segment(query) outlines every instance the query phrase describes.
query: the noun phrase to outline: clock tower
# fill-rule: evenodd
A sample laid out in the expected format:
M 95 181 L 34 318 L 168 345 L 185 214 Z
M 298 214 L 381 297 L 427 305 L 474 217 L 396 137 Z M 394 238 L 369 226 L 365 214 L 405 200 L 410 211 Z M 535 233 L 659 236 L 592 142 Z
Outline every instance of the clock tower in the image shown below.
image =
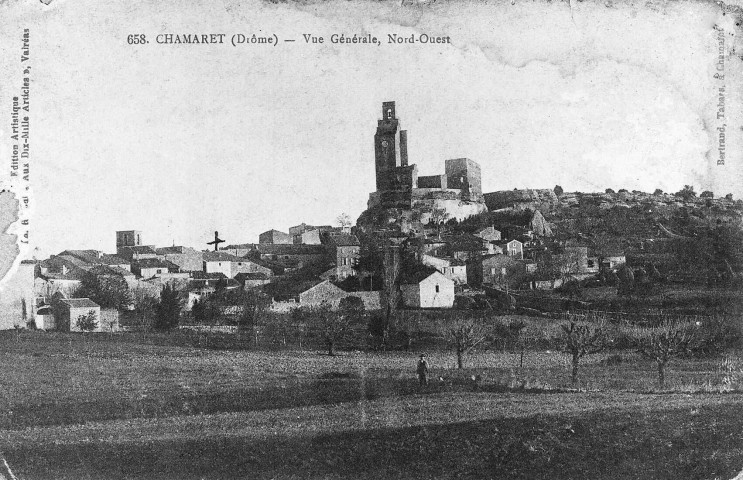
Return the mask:
M 395 102 L 383 102 L 382 109 L 382 118 L 379 120 L 375 136 L 376 184 L 377 191 L 386 191 L 396 189 L 396 175 L 395 168 L 400 167 L 408 166 L 407 149 L 407 132 L 400 129 L 400 123 L 395 112 Z

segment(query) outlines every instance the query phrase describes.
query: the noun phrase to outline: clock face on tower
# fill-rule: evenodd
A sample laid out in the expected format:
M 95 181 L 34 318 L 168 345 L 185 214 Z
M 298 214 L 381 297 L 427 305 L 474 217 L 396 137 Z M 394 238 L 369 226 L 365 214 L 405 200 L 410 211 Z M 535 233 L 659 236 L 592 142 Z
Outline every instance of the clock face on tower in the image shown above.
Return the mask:
M 384 148 L 388 147 L 388 142 L 387 140 L 383 140 L 381 143 Z

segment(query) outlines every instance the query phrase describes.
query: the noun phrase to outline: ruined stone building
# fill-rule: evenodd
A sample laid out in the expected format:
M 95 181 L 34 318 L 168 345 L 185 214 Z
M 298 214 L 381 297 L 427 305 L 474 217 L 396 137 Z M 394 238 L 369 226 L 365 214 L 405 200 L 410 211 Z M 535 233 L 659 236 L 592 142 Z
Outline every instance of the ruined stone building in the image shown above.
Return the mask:
M 470 159 L 465 158 L 449 159 L 445 161 L 445 173 L 419 177 L 416 164 L 409 164 L 407 142 L 407 130 L 402 130 L 400 121 L 395 112 L 395 102 L 384 102 L 382 106 L 382 118 L 378 120 L 376 132 L 374 136 L 375 154 L 376 191 L 370 194 L 368 208 L 380 207 L 386 209 L 419 210 L 422 215 L 416 220 L 422 223 L 427 222 L 433 209 L 445 209 L 450 218 L 462 219 L 486 210 L 482 194 L 480 165 Z

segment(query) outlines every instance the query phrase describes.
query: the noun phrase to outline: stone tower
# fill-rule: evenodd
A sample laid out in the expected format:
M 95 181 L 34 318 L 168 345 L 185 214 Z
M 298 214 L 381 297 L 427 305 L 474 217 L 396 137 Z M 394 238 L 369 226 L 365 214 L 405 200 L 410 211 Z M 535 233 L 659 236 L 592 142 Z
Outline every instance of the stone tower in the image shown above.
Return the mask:
M 396 116 L 395 109 L 395 102 L 383 102 L 382 111 L 382 119 L 378 120 L 378 124 L 375 136 L 376 184 L 377 191 L 387 191 L 397 189 L 395 168 L 408 166 L 407 147 L 407 131 L 401 130 L 399 120 Z
M 116 242 L 117 254 L 122 247 L 141 246 L 141 231 L 132 230 L 130 231 L 116 231 Z

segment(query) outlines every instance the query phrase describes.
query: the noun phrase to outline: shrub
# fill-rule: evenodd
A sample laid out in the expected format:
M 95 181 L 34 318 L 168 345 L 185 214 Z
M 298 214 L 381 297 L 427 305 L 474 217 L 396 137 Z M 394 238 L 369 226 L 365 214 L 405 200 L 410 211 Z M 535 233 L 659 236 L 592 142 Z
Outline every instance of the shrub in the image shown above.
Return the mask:
M 87 315 L 81 315 L 77 318 L 75 326 L 84 332 L 94 331 L 98 326 L 97 316 L 95 310 L 90 310 Z

